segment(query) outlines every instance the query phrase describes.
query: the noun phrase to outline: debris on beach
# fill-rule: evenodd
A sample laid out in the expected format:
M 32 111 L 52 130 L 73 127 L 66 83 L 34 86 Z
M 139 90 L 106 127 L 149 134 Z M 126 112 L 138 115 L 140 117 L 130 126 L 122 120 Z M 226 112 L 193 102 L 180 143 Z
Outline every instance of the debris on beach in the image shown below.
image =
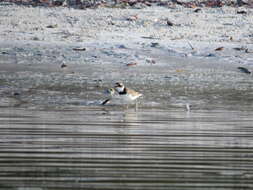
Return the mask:
M 173 26 L 175 24 L 173 23 L 168 19 L 166 19 L 166 22 L 168 26 Z
M 253 53 L 253 51 L 248 49 L 249 48 L 243 47 L 236 47 L 232 49 L 235 49 L 233 50 L 240 51 L 244 51 L 246 53 Z
M 238 69 L 242 72 L 247 74 L 251 74 L 251 73 L 247 68 L 243 67 L 237 67 L 237 69 Z
M 201 10 L 202 9 L 198 8 L 193 11 L 193 12 L 197 13 L 201 11 Z
M 188 41 L 188 45 L 190 46 L 192 50 L 196 50 L 195 49 L 192 44 Z
M 247 49 L 244 47 L 236 47 L 232 49 L 235 49 L 233 50 L 240 51 L 245 51 Z
M 146 39 L 151 39 L 160 40 L 160 38 L 152 36 L 141 36 L 141 38 Z
M 220 51 L 224 50 L 224 47 L 219 47 L 214 50 L 216 51 Z
M 216 57 L 216 55 L 212 53 L 210 53 L 205 56 L 207 57 Z
M 39 38 L 37 37 L 32 37 L 31 40 L 38 41 L 39 41 Z
M 246 14 L 248 13 L 244 10 L 240 10 L 242 11 L 237 11 L 237 14 Z
M 86 48 L 73 48 L 74 51 L 86 51 Z
M 61 63 L 61 68 L 66 68 L 67 66 L 67 65 L 63 63 L 62 65 Z
M 132 63 L 125 64 L 129 67 L 132 66 L 136 66 L 137 64 L 137 62 L 134 62 Z
M 210 0 L 203 3 L 206 7 L 213 7 L 211 8 L 218 7 L 222 7 L 223 5 L 222 1 L 220 0 Z
M 4 55 L 9 54 L 8 52 L 4 51 L 3 51 L 0 53 Z
M 128 17 L 125 19 L 128 21 L 136 21 L 138 19 L 138 15 L 133 15 Z
M 181 73 L 185 71 L 182 69 L 176 69 L 177 74 L 178 73 Z
M 123 44 L 122 44 L 118 46 L 118 48 L 123 49 L 127 49 L 127 47 Z
M 20 96 L 20 93 L 19 92 L 15 92 L 14 91 L 13 96 Z
M 47 28 L 57 28 L 59 26 L 56 24 L 52 24 L 54 25 L 49 25 L 45 27 Z
M 152 42 L 150 47 L 158 47 L 159 45 L 159 43 L 157 42 Z
M 156 61 L 154 59 L 148 58 L 150 59 L 146 59 L 146 62 L 152 64 L 156 64 Z

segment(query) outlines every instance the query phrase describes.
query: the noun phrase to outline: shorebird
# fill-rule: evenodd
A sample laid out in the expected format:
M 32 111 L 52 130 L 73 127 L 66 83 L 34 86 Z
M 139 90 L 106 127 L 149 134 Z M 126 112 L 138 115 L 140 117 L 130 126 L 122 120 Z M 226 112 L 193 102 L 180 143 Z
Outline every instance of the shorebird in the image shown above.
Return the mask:
M 132 89 L 126 88 L 123 83 L 120 82 L 116 82 L 114 87 L 117 92 L 118 92 L 119 96 L 123 98 L 123 99 L 127 101 L 131 101 L 135 100 L 141 96 L 142 96 L 142 94 Z
M 137 98 L 138 98 L 143 95 L 142 94 L 132 89 L 128 88 L 125 87 L 123 83 L 119 82 L 115 83 L 114 89 L 112 88 L 107 91 L 111 94 L 111 98 L 109 98 L 104 101 L 103 101 L 102 105 L 104 105 L 110 102 L 111 99 L 115 99 L 119 100 L 124 103 L 128 104 L 133 101 L 135 100 L 136 108 L 137 110 Z
M 106 94 L 109 94 L 110 98 L 108 98 L 102 102 L 102 105 L 104 105 L 110 102 L 112 98 L 115 93 L 115 92 L 114 88 L 111 88 L 106 90 Z

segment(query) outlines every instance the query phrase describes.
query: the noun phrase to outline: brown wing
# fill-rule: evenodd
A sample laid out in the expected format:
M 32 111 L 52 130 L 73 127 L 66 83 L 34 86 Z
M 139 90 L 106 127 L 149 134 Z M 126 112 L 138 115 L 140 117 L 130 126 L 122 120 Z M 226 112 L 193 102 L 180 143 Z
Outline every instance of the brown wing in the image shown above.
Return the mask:
M 142 96 L 142 94 L 132 89 L 126 88 L 127 95 L 128 94 L 132 94 L 134 96 Z

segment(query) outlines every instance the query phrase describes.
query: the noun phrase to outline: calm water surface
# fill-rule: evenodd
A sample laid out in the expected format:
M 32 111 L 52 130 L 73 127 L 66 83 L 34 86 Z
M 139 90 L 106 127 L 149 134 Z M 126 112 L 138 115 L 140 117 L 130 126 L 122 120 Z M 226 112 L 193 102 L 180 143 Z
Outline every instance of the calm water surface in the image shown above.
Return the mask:
M 31 190 L 46 189 L 50 190 L 61 189 L 200 189 L 253 189 L 253 112 L 217 110 L 210 111 L 194 110 L 189 113 L 181 109 L 147 109 L 141 108 L 136 112 L 133 108 L 127 109 L 110 106 L 106 107 L 94 106 L 75 106 L 63 109 L 41 109 L 13 107 L 1 107 L 0 114 L 0 186 L 3 189 Z

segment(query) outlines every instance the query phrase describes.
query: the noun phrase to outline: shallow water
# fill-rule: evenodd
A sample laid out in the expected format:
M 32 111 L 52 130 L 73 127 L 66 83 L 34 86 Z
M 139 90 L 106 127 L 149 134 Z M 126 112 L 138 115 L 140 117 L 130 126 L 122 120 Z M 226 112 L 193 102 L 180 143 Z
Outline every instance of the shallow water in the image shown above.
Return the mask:
M 140 109 L 136 112 L 133 108 L 125 110 L 114 107 L 100 107 L 80 106 L 80 107 L 60 109 L 49 109 L 0 108 L 0 143 L 1 148 L 0 155 L 0 184 L 2 189 L 38 189 L 181 189 L 253 189 L 253 150 L 253 132 L 252 127 L 253 119 L 253 112 L 218 110 L 206 111 L 202 110 L 187 112 L 182 110 Z

